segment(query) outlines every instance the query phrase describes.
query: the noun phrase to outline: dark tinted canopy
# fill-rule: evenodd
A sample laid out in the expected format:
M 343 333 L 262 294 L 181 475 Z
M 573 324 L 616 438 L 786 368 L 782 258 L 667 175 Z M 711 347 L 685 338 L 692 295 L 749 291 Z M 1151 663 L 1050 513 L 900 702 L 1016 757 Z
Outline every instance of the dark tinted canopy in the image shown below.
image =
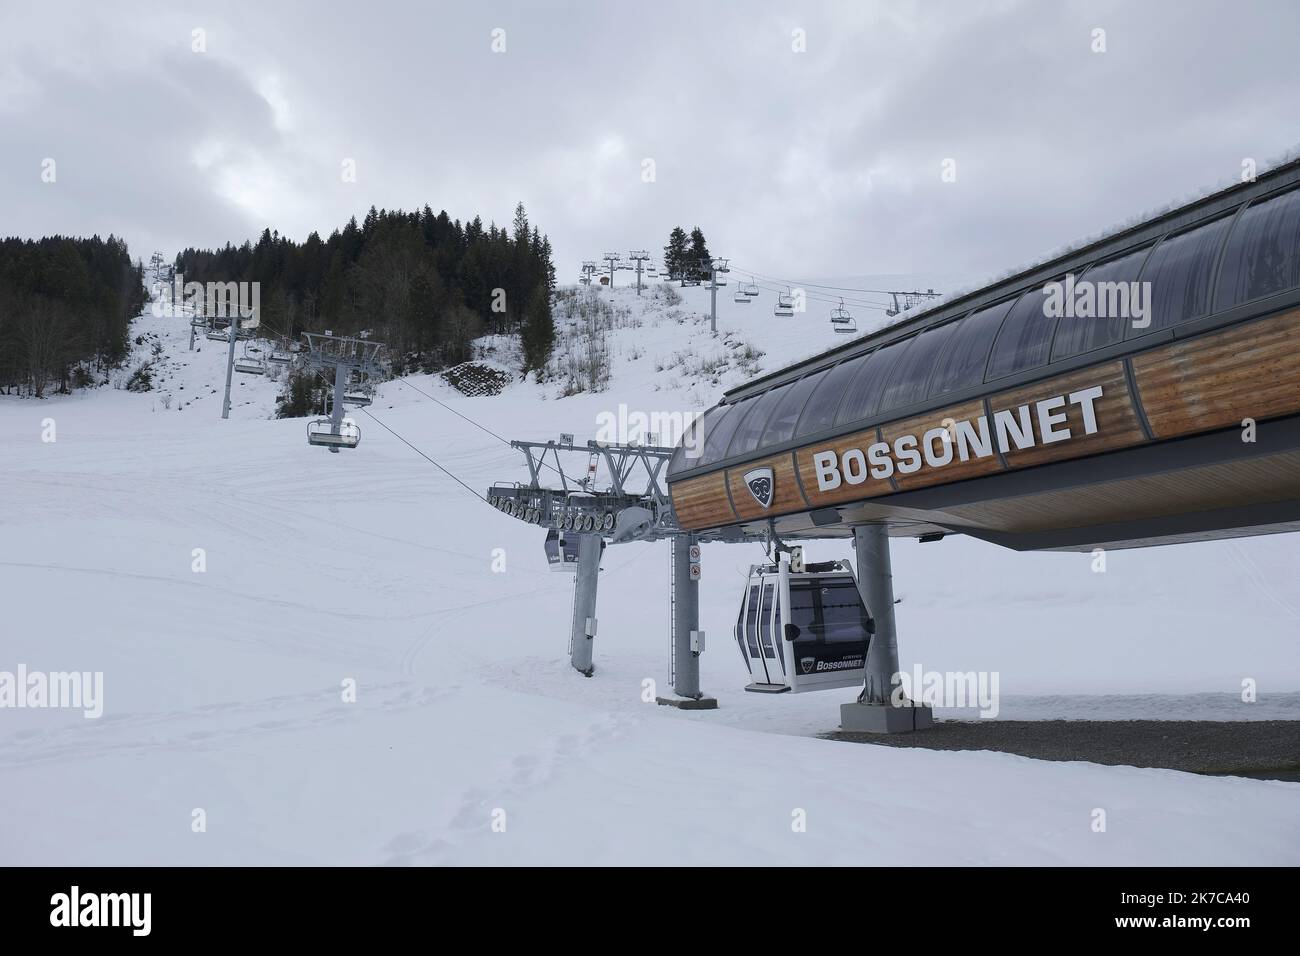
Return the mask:
M 1245 210 L 1228 239 L 1218 279 L 1216 307 L 1220 310 L 1295 287 L 1300 284 L 1300 190 L 1294 189 L 1254 204 Z
M 764 393 L 753 401 L 753 408 L 743 419 L 733 435 L 726 454 L 727 457 L 745 454 L 754 450 L 758 445 L 772 410 L 790 388 L 788 384 Z
M 1051 343 L 1057 319 L 1047 314 L 1045 286 L 1025 292 L 1012 308 L 1004 321 L 994 344 L 987 371 L 986 380 L 991 380 L 1044 365 L 1048 362 Z M 1063 277 L 1058 277 L 1055 281 L 1062 281 Z
M 975 311 L 957 322 L 949 346 L 936 364 L 930 394 L 936 396 L 983 383 L 990 348 L 999 327 L 1014 301 L 1008 300 Z
M 782 399 L 769 417 L 760 442 L 765 446 L 775 445 L 789 440 L 793 435 L 799 417 L 813 391 L 828 374 L 830 370 L 822 370 L 806 376 L 799 380 L 786 390 Z
M 890 375 L 896 364 L 906 352 L 912 348 L 915 336 L 884 347 L 870 354 L 865 362 L 858 370 L 845 395 L 835 420 L 837 424 L 853 423 L 866 418 L 876 413 Z
M 1141 274 L 1141 281 L 1151 283 L 1149 326 L 1143 327 L 1129 323 L 1126 339 L 1170 327 L 1206 314 L 1210 311 L 1213 269 L 1232 217 L 1224 216 L 1207 224 L 1164 238 L 1157 244 Z
M 668 470 L 669 474 L 685 471 L 699 466 L 705 441 L 710 430 L 732 406 L 715 406 L 696 418 L 687 429 L 669 464 Z
M 866 356 L 847 360 L 832 368 L 824 379 L 815 389 L 801 415 L 795 431 L 795 438 L 810 435 L 829 427 L 835 423 L 835 415 L 848 383 L 866 360 Z
M 1093 316 L 1065 316 L 1059 321 L 1052 349 L 1052 361 L 1068 358 L 1123 341 L 1133 316 L 1132 283 L 1137 281 L 1152 247 L 1148 245 L 1115 258 L 1094 265 L 1085 270 L 1080 278 L 1091 286 L 1094 294 Z M 1104 311 L 1100 305 L 1100 301 L 1106 301 Z
M 692 449 L 679 449 L 669 466 L 670 475 L 740 457 L 754 457 L 816 434 L 889 421 L 901 411 L 942 404 L 950 393 L 970 392 L 982 385 L 1068 360 L 1198 318 L 1300 288 L 1300 186 L 1215 212 L 1207 221 L 1174 230 L 1155 241 L 1075 267 L 1077 282 L 1090 282 L 1097 297 L 1108 296 L 1106 316 L 1057 318 L 1045 308 L 1044 286 L 1038 284 L 993 304 L 860 354 L 844 358 L 733 404 L 714 408 L 687 433 Z M 1135 322 L 1133 283 L 1150 283 L 1149 323 Z
M 929 385 L 938 359 L 946 349 L 956 328 L 956 323 L 950 323 L 919 334 L 911 346 L 903 353 L 895 364 L 881 399 L 881 406 L 887 408 L 902 408 L 927 398 Z
M 705 439 L 703 451 L 699 464 L 703 466 L 719 461 L 724 457 L 730 441 L 748 412 L 752 409 L 758 399 L 750 398 L 733 405 L 725 407 L 723 415 L 711 428 Z

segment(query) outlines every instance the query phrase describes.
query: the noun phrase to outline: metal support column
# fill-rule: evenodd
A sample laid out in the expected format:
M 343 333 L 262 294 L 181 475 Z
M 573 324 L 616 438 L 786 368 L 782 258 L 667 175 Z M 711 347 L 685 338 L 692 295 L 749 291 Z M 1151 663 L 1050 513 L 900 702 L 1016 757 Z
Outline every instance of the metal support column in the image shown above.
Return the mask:
M 704 636 L 699 627 L 699 579 L 691 575 L 691 569 L 698 559 L 699 537 L 692 534 L 677 534 L 670 538 L 671 554 L 671 678 L 674 698 L 656 697 L 657 703 L 687 709 L 716 709 L 717 700 L 703 694 L 700 688 L 699 659 L 703 651 Z
M 691 635 L 699 632 L 699 582 L 690 578 L 691 546 L 699 544 L 696 535 L 678 535 L 671 538 L 673 582 L 672 608 L 673 622 L 673 691 L 679 697 L 697 699 L 701 696 L 699 685 L 699 655 L 692 647 Z
M 340 365 L 336 367 L 333 392 L 333 401 L 331 410 L 332 434 L 337 435 L 341 434 L 341 425 L 344 413 L 344 405 L 343 401 L 346 383 L 352 373 L 349 366 Z M 339 453 L 340 448 L 331 445 L 328 450 L 335 454 Z
M 716 322 L 716 303 L 717 281 L 717 270 L 711 266 L 710 269 L 711 281 L 710 290 L 711 294 L 710 313 L 711 333 L 716 334 L 717 329 Z
M 891 562 L 888 533 L 886 525 L 874 524 L 854 527 L 854 540 L 858 586 L 867 609 L 874 619 L 875 633 L 870 642 L 866 663 L 864 685 L 860 702 L 881 704 L 888 703 L 892 688 L 892 676 L 898 672 L 898 655 Z
M 913 705 L 910 701 L 896 707 L 891 699 L 894 675 L 899 672 L 899 663 L 894 606 L 894 597 L 888 528 L 884 523 L 854 526 L 854 540 L 858 586 L 867 609 L 873 618 L 875 631 L 870 640 L 865 664 L 864 685 L 857 702 L 841 705 L 841 727 L 847 731 L 890 733 L 923 729 L 932 725 L 932 713 L 928 707 Z
M 603 542 L 601 535 L 583 534 L 577 536 L 579 548 L 575 579 L 575 589 L 570 644 L 571 665 L 585 676 L 590 677 L 594 671 L 593 658 L 593 647 L 596 630 L 596 607 L 598 576 Z
M 227 365 L 222 417 L 224 419 L 228 419 L 231 405 L 231 391 L 235 354 L 235 345 L 238 337 L 239 325 L 239 313 L 237 307 L 230 318 L 228 330 L 228 361 Z

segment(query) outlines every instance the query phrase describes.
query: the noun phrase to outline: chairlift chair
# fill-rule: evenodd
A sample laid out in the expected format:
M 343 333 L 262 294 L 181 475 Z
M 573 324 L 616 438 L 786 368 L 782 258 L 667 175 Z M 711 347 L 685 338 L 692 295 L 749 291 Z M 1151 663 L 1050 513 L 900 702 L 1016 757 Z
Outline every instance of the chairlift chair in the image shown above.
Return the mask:
M 760 294 L 760 290 L 756 282 L 743 282 L 739 283 L 739 288 L 745 296 L 756 297 Z
M 343 404 L 360 407 L 365 407 L 372 404 L 372 396 L 370 387 L 354 387 L 346 390 L 343 397 Z
M 842 298 L 839 305 L 832 309 L 830 320 L 836 333 L 849 333 L 856 332 L 857 328 L 855 319 L 844 305 Z
M 774 315 L 781 317 L 791 317 L 794 315 L 793 306 L 793 297 L 788 291 L 787 293 L 778 294 L 777 301 L 774 307 Z
M 742 287 L 738 285 L 733 297 L 734 304 L 748 304 L 751 300 L 749 296 L 743 291 Z
M 360 440 L 360 431 L 354 420 L 345 417 L 335 432 L 332 419 L 328 416 L 321 416 L 309 423 L 307 435 L 309 444 L 328 447 L 334 450 L 341 448 L 356 448 Z
M 867 651 L 875 626 L 862 600 L 849 561 L 836 561 L 804 565 L 800 571 L 791 571 L 789 559 L 782 554 L 777 564 L 751 566 L 733 633 L 750 676 L 746 691 L 765 693 L 797 693 L 860 685 L 863 680 Z
M 265 375 L 267 370 L 265 361 L 256 356 L 261 351 L 256 347 L 251 347 L 246 344 L 242 355 L 235 360 L 234 370 L 244 374 Z

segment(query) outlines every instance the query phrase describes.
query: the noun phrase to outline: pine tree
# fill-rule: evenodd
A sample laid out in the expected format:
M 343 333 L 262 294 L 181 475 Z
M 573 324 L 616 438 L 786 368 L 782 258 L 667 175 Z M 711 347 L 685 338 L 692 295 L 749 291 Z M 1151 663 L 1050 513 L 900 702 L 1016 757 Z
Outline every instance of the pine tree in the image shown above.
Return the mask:
M 670 278 L 677 278 L 681 276 L 688 253 L 687 236 L 684 230 L 679 225 L 671 231 L 668 244 L 664 248 L 664 263 Z
M 524 204 L 520 201 L 516 207 L 513 222 L 513 239 L 517 246 L 527 246 L 530 236 L 530 227 Z
M 550 299 L 546 285 L 543 281 L 535 286 L 526 309 L 521 338 L 524 356 L 524 373 L 534 370 L 541 371 L 548 361 L 554 344 L 555 332 Z
M 707 278 L 711 270 L 711 258 L 703 233 L 697 225 L 690 234 L 691 245 L 687 254 L 688 266 L 692 278 L 702 279 Z

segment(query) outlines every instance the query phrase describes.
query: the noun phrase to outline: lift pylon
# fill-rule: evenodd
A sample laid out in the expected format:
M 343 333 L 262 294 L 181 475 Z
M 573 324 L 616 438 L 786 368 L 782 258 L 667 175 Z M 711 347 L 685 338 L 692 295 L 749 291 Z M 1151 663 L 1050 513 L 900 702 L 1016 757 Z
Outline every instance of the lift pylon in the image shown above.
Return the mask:
M 308 427 L 308 444 L 327 447 L 331 453 L 338 453 L 341 448 L 355 448 L 360 442 L 360 430 L 352 420 L 344 417 L 348 386 L 354 376 L 364 379 L 379 377 L 383 372 L 381 357 L 385 344 L 363 337 L 336 336 L 327 331 L 322 333 L 302 332 L 308 350 L 303 354 L 306 367 L 315 372 L 323 373 L 328 370 L 333 372 L 333 397 L 329 417 L 315 419 Z
M 498 510 L 529 523 L 565 532 L 565 546 L 576 540 L 579 547 L 569 648 L 571 665 L 586 676 L 594 674 L 593 650 L 596 633 L 596 599 L 600 557 L 606 545 L 669 538 L 673 541 L 670 681 L 676 696 L 657 698 L 660 703 L 693 708 L 715 707 L 717 702 L 699 691 L 698 658 L 704 647 L 698 619 L 699 536 L 682 532 L 663 481 L 666 466 L 676 449 L 664 446 L 597 442 L 575 443 L 570 434 L 556 441 L 511 441 L 525 456 L 529 473 L 528 483 L 498 483 L 489 488 L 485 499 Z

